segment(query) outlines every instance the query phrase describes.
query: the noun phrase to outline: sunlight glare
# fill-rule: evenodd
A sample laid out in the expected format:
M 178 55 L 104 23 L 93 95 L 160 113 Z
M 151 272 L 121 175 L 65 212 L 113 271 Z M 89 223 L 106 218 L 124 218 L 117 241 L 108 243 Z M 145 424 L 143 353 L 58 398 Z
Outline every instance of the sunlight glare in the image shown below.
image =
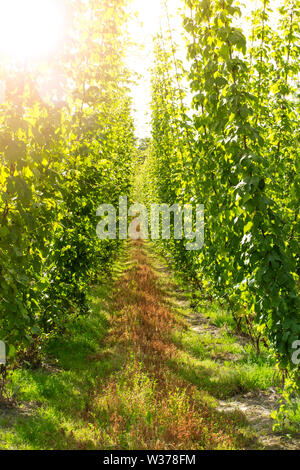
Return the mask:
M 46 57 L 57 49 L 63 38 L 64 32 L 64 14 L 61 0 L 0 0 L 0 54 L 10 59 L 14 59 L 20 61 L 27 61 Z

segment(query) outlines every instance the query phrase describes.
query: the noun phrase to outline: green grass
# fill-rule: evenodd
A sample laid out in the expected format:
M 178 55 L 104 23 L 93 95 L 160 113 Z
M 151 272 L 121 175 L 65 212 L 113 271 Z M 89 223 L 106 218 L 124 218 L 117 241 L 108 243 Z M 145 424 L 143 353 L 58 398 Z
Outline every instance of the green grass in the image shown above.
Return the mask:
M 300 398 L 298 398 L 294 400 L 294 404 L 293 409 L 292 409 L 288 412 L 286 421 L 284 424 L 283 429 L 289 433 L 300 433 Z
M 145 438 L 135 434 L 135 430 L 148 429 L 156 425 L 158 407 L 155 395 L 159 389 L 151 374 L 136 366 L 134 356 L 130 360 L 129 351 L 115 350 L 114 345 L 104 341 L 110 336 L 111 316 L 118 312 L 110 312 L 114 283 L 132 263 L 124 252 L 114 266 L 110 280 L 102 279 L 97 286 L 92 288 L 89 295 L 90 313 L 66 324 L 66 335 L 51 340 L 47 346 L 47 353 L 44 366 L 38 370 L 23 369 L 15 370 L 10 378 L 8 392 L 19 404 L 14 407 L 0 410 L 0 449 L 99 449 L 99 443 L 105 443 L 105 449 L 113 449 L 117 441 L 123 449 L 130 449 Z M 178 353 L 168 360 L 166 374 L 174 379 L 182 379 L 196 387 L 199 398 L 220 420 L 223 415 L 217 411 L 218 399 L 229 399 L 235 395 L 255 390 L 266 390 L 271 387 L 274 370 L 274 362 L 267 349 L 262 348 L 261 356 L 257 356 L 250 342 L 234 333 L 234 324 L 228 313 L 214 303 L 197 299 L 192 309 L 190 302 L 196 295 L 178 280 L 178 275 L 157 266 L 157 255 L 150 251 L 154 269 L 159 275 L 160 285 L 178 321 L 184 325 L 192 314 L 200 314 L 207 319 L 200 334 L 184 326 L 174 331 L 169 339 L 176 346 Z M 171 415 L 181 417 L 184 412 L 180 408 L 186 406 L 186 398 L 178 391 L 178 395 L 170 395 L 167 408 L 174 407 Z M 294 433 L 300 426 L 300 406 L 290 415 L 284 432 Z M 243 436 L 252 435 L 241 413 L 236 412 L 234 419 Z M 138 286 L 127 284 L 131 291 Z M 119 418 L 124 423 L 119 429 Z M 166 407 L 162 406 L 161 414 Z
M 178 272 L 174 271 L 158 269 L 156 259 L 159 258 L 160 263 L 165 264 L 164 258 L 151 247 L 153 265 L 160 277 L 162 286 L 167 286 L 166 293 L 170 298 L 170 302 L 178 318 L 188 318 L 199 314 L 207 320 L 207 331 L 203 330 L 200 334 L 189 328 L 182 332 L 174 332 L 173 341 L 182 351 L 182 358 L 180 358 L 180 364 L 183 376 L 190 376 L 193 383 L 206 387 L 214 395 L 218 397 L 229 397 L 241 392 L 246 392 L 252 390 L 265 390 L 272 386 L 272 381 L 275 363 L 268 350 L 263 346 L 258 357 L 251 343 L 244 338 L 240 338 L 235 330 L 235 323 L 229 312 L 219 306 L 217 302 L 204 300 L 201 293 L 195 291 L 188 286 Z M 178 297 L 187 301 L 178 307 Z M 212 327 L 216 334 L 209 332 Z M 179 285 L 181 292 L 177 290 Z
M 88 407 L 92 398 L 91 393 L 103 379 L 122 367 L 124 358 L 111 355 L 97 359 L 97 354 L 103 352 L 103 340 L 109 333 L 110 325 L 105 301 L 111 297 L 113 286 L 113 280 L 121 274 L 127 266 L 125 254 L 115 264 L 110 282 L 103 280 L 98 286 L 91 289 L 89 300 L 91 308 L 90 314 L 68 323 L 66 336 L 52 339 L 47 348 L 47 357 L 49 364 L 37 370 L 19 369 L 13 372 L 10 378 L 8 386 L 8 394 L 16 399 L 19 405 L 13 408 L 4 409 L 0 410 L 0 449 L 68 449 L 84 447 L 94 449 L 94 433 L 89 426 L 84 416 L 84 412 Z
M 179 318 L 182 317 L 187 319 L 193 315 L 200 315 L 207 320 L 208 332 L 203 331 L 199 334 L 189 328 L 182 332 L 175 332 L 172 338 L 177 347 L 181 349 L 182 353 L 176 361 L 170 362 L 170 367 L 186 380 L 194 384 L 198 389 L 208 391 L 208 398 L 223 399 L 229 399 L 238 394 L 243 394 L 251 391 L 266 390 L 274 386 L 275 361 L 269 350 L 261 344 L 261 355 L 257 355 L 251 342 L 244 337 L 240 337 L 236 329 L 236 325 L 231 314 L 217 303 L 203 298 L 203 293 L 196 291 L 187 284 L 180 272 L 176 270 L 174 266 L 170 269 L 165 270 L 156 267 L 158 258 L 160 265 L 165 265 L 166 261 L 157 247 L 149 246 L 154 268 L 161 279 L 161 285 L 166 286 L 165 291 L 169 298 L 170 304 Z M 290 411 L 282 429 L 283 432 L 299 432 L 300 412 L 300 401 L 296 400 L 294 411 Z M 219 334 L 210 334 L 210 328 L 215 329 Z M 178 297 L 182 301 L 178 307 Z
M 214 398 L 229 398 L 240 393 L 245 393 L 252 390 L 267 390 L 272 384 L 272 379 L 274 371 L 271 365 L 263 362 L 259 363 L 251 360 L 247 353 L 243 353 L 243 357 L 235 361 L 226 359 L 226 354 L 240 354 L 238 345 L 229 341 L 226 344 L 226 338 L 224 338 L 222 343 L 216 343 L 213 337 L 202 335 L 200 341 L 197 333 L 188 332 L 180 337 L 176 334 L 173 341 L 182 349 L 182 353 L 178 360 L 172 364 L 173 368 L 177 370 L 181 377 L 197 386 L 199 389 L 203 389 L 209 392 Z M 215 360 L 217 355 L 219 360 Z M 225 359 L 220 360 L 221 356 Z

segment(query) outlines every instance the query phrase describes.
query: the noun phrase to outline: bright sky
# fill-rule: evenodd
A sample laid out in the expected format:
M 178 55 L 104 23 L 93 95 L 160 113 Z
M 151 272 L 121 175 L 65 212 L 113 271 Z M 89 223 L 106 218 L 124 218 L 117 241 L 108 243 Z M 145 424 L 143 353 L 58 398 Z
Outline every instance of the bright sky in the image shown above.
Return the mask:
M 137 86 L 133 87 L 134 104 L 136 109 L 135 115 L 137 132 L 138 137 L 150 136 L 150 112 L 151 90 L 151 76 L 149 70 L 153 63 L 153 38 L 161 29 L 166 30 L 167 24 L 164 4 L 164 0 L 132 0 L 131 10 L 138 12 L 138 18 L 131 22 L 129 27 L 129 31 L 135 42 L 143 48 L 140 50 L 136 47 L 130 50 L 128 60 L 129 68 L 141 75 Z M 168 8 L 170 16 L 170 21 L 172 29 L 174 28 L 174 41 L 183 43 L 180 37 L 180 31 L 182 31 L 182 22 L 180 14 L 177 9 L 183 6 L 182 0 L 168 0 Z
M 162 30 L 168 33 L 168 26 L 165 3 L 167 3 L 173 37 L 174 42 L 180 46 L 177 55 L 182 59 L 186 56 L 184 41 L 182 37 L 184 31 L 182 25 L 182 10 L 184 6 L 184 0 L 131 0 L 130 12 L 137 12 L 137 17 L 133 18 L 128 26 L 130 36 L 137 45 L 129 48 L 127 61 L 129 69 L 140 75 L 136 79 L 137 85 L 132 87 L 132 94 L 134 102 L 136 128 L 138 137 L 150 136 L 151 68 L 153 64 L 153 37 Z M 22 62 L 30 62 L 45 58 L 59 48 L 59 46 L 63 39 L 65 28 L 65 13 L 63 9 L 64 0 L 0 0 L 0 59 L 6 55 Z M 247 14 L 253 8 L 257 8 L 261 0 L 245 0 Z M 4 97 L 3 84 L 0 83 L 0 102 Z M 279 0 L 272 0 L 271 4 L 274 9 L 278 6 Z M 46 87 L 51 88 L 51 77 Z
M 59 0 L 0 0 L 0 53 L 1 57 L 9 57 L 21 62 L 36 60 L 47 57 L 46 56 L 56 50 L 63 39 L 64 33 L 64 19 L 63 2 Z

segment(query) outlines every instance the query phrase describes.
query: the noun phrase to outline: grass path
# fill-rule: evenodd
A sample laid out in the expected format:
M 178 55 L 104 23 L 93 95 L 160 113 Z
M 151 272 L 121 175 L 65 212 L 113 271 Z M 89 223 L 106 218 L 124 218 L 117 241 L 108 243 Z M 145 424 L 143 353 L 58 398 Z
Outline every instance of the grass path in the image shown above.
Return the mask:
M 204 305 L 201 325 L 192 313 L 186 296 L 166 267 L 151 250 L 150 246 L 138 243 L 132 244 L 116 265 L 111 280 L 93 288 L 91 295 L 92 313 L 87 317 L 75 320 L 68 325 L 69 336 L 50 341 L 48 355 L 50 359 L 39 370 L 19 370 L 14 372 L 10 386 L 13 406 L 5 407 L 0 405 L 0 449 L 19 449 L 214 449 L 239 449 L 260 448 L 261 444 L 240 411 L 219 408 L 219 400 L 256 389 L 265 390 L 271 385 L 272 367 L 249 360 L 249 352 L 245 360 L 245 348 L 226 332 L 228 318 L 214 311 L 214 306 Z M 206 312 L 218 319 L 219 327 L 214 327 L 205 319 Z
M 172 339 L 174 331 L 182 331 L 185 327 L 184 323 L 175 316 L 167 303 L 149 260 L 141 244 L 137 244 L 131 251 L 133 265 L 120 280 L 114 301 L 115 318 L 111 332 L 108 338 L 109 348 L 114 355 L 115 348 L 126 357 L 124 367 L 120 373 L 112 376 L 95 398 L 96 410 L 107 417 L 106 428 L 103 433 L 101 447 L 106 447 L 108 439 L 115 448 L 130 449 L 200 449 L 233 448 L 242 446 L 246 443 L 239 431 L 239 417 L 234 413 L 230 416 L 217 411 L 207 403 L 207 396 L 197 389 L 197 387 L 181 377 L 180 351 Z

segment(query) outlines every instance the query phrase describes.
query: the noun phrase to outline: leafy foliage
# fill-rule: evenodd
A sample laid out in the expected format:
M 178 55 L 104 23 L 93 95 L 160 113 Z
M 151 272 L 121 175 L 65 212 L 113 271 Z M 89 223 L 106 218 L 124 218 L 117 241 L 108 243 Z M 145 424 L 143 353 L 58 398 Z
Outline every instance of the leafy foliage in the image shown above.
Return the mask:
M 193 116 L 185 109 L 181 64 L 171 62 L 175 47 L 166 46 L 164 37 L 157 37 L 156 64 L 153 74 L 153 154 L 144 165 L 144 177 L 150 176 L 145 186 L 146 199 L 172 203 L 204 203 L 206 212 L 205 227 L 206 236 L 205 245 L 201 252 L 187 253 L 183 242 L 172 240 L 166 243 L 167 249 L 190 277 L 213 292 L 231 311 L 238 325 L 244 323 L 257 345 L 258 350 L 261 337 L 267 337 L 281 366 L 297 373 L 298 367 L 291 362 L 293 342 L 300 337 L 299 290 L 299 139 L 299 101 L 296 96 L 299 64 L 299 5 L 297 1 L 287 0 L 279 10 L 279 28 L 272 27 L 269 0 L 261 1 L 261 7 L 252 14 L 250 40 L 238 25 L 241 12 L 237 2 L 231 0 L 217 1 L 202 1 L 186 0 L 187 12 L 184 23 L 187 34 L 189 69 L 186 73 L 192 95 Z
M 96 235 L 97 218 L 96 209 L 102 203 L 117 203 L 120 195 L 129 193 L 131 156 L 134 145 L 133 126 L 127 89 L 128 74 L 123 64 L 122 26 L 126 18 L 123 0 L 101 1 L 70 1 L 70 24 L 68 37 L 61 53 L 47 64 L 31 65 L 22 70 L 9 63 L 2 67 L 2 79 L 6 84 L 6 100 L 0 107 L 0 182 L 1 188 L 0 211 L 0 335 L 9 347 L 10 357 L 25 349 L 37 349 L 45 336 L 58 330 L 62 332 L 68 315 L 84 313 L 87 309 L 86 298 L 87 288 L 96 276 L 99 268 L 108 266 L 118 245 L 116 241 L 100 241 Z M 52 88 L 51 96 L 39 93 L 39 77 L 56 75 L 56 86 Z

